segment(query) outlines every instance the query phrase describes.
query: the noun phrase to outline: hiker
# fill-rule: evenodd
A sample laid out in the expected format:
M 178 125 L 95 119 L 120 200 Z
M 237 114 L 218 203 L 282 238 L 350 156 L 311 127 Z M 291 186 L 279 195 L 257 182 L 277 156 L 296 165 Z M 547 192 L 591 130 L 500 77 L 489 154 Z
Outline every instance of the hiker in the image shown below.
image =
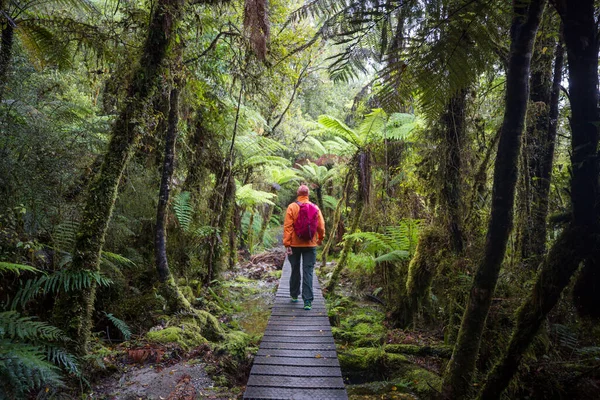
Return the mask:
M 322 244 L 325 232 L 325 223 L 321 212 L 315 204 L 309 202 L 309 188 L 303 184 L 297 190 L 297 201 L 290 204 L 287 209 L 284 224 L 284 232 L 283 243 L 286 249 L 291 266 L 290 289 L 291 302 L 297 302 L 300 291 L 300 264 L 302 260 L 302 295 L 305 310 L 312 309 L 313 293 L 312 283 L 313 279 L 313 271 L 316 260 L 316 247 Z

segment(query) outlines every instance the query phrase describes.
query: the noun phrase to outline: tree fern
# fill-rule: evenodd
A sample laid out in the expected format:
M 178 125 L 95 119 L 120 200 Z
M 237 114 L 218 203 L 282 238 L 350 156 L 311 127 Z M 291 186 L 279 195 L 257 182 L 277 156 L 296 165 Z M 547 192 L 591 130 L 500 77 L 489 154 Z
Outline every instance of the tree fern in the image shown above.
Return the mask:
M 181 227 L 185 232 L 189 231 L 190 226 L 192 222 L 193 214 L 193 208 L 191 202 L 191 196 L 190 192 L 184 191 L 174 197 L 173 204 L 173 208 L 178 221 Z
M 103 312 L 104 314 L 108 319 L 121 333 L 125 339 L 125 340 L 129 340 L 132 334 L 130 329 L 128 325 L 123 321 L 112 314 L 110 313 Z
M 237 186 L 236 195 L 236 201 L 240 206 L 253 207 L 258 205 L 265 204 L 274 205 L 272 199 L 277 196 L 272 193 L 262 191 L 253 189 L 252 184 L 248 184 L 243 186 Z

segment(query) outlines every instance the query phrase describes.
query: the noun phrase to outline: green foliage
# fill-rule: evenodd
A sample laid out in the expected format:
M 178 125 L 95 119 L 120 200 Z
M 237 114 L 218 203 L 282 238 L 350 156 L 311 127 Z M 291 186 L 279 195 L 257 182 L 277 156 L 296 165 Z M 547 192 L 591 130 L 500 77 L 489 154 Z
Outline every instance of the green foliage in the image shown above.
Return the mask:
M 104 314 L 113 325 L 120 331 L 123 336 L 125 340 L 129 340 L 131 336 L 132 333 L 128 325 L 122 320 L 116 317 L 111 313 L 102 312 L 104 313 Z
M 191 192 L 184 191 L 173 197 L 173 208 L 178 221 L 180 225 L 184 232 L 189 231 L 193 218 L 193 207 L 191 201 Z
M 0 274 L 4 273 L 5 272 L 10 272 L 18 274 L 21 272 L 40 272 L 39 270 L 31 266 L 27 265 L 10 263 L 6 262 L 0 262 Z
M 253 189 L 252 185 L 251 183 L 243 186 L 238 186 L 236 190 L 236 203 L 240 206 L 249 207 L 253 207 L 264 204 L 275 205 L 272 200 L 276 195 L 272 193 L 262 191 Z
M 109 286 L 113 281 L 103 276 L 100 272 L 87 270 L 77 271 L 60 270 L 48 275 L 44 275 L 38 278 L 27 280 L 20 288 L 12 302 L 12 308 L 15 309 L 19 306 L 23 306 L 38 295 L 47 294 L 56 294 L 60 292 L 67 292 L 89 288 L 94 283 L 100 286 Z
M 31 390 L 40 388 L 44 385 L 55 386 L 62 386 L 60 367 L 69 373 L 79 375 L 79 370 L 76 359 L 70 354 L 55 344 L 64 340 L 64 333 L 59 329 L 44 322 L 36 321 L 31 317 L 25 317 L 14 311 L 0 312 L 0 389 L 13 398 L 20 398 Z
M 420 223 L 418 220 L 403 220 L 396 226 L 390 226 L 386 227 L 383 233 L 373 232 L 357 232 L 353 234 L 344 236 L 344 240 L 351 240 L 361 244 L 361 251 L 375 256 L 375 262 L 398 261 L 405 260 L 411 257 L 413 252 Z

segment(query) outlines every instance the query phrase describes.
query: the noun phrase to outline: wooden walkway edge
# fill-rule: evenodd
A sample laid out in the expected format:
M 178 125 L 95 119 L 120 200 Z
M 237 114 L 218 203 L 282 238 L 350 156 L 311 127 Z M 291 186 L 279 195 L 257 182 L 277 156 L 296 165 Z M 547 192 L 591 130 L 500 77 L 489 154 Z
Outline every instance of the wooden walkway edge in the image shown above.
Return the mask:
M 341 373 L 334 342 L 322 292 L 315 273 L 313 277 L 314 300 L 310 311 L 304 310 L 302 299 L 295 303 L 290 302 L 289 290 L 290 264 L 286 258 L 271 315 L 257 354 L 256 354 L 244 396 L 245 400 L 270 399 L 319 400 L 336 399 L 348 399 Z

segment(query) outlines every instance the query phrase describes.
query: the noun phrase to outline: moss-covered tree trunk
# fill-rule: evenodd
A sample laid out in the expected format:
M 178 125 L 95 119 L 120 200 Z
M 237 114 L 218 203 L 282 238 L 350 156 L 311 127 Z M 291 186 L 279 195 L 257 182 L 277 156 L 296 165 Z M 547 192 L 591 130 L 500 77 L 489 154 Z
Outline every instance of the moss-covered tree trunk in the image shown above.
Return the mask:
M 327 258 L 336 236 L 341 219 L 343 205 L 345 204 L 348 193 L 349 188 L 353 181 L 354 175 L 353 173 L 349 172 L 346 176 L 342 194 L 342 198 L 339 200 L 334 213 L 333 221 L 331 229 L 327 232 L 329 235 L 321 254 L 322 258 L 321 265 L 324 266 L 327 264 Z
M 525 269 L 535 271 L 546 250 L 548 199 L 554 154 L 560 85 L 562 78 L 563 55 L 562 44 L 557 44 L 550 32 L 544 32 L 544 39 L 536 42 L 532 63 L 527 125 L 523 140 L 518 197 L 517 218 L 520 256 Z M 550 25 L 555 22 L 552 13 L 546 13 L 544 29 L 550 29 Z M 555 56 L 548 49 L 556 46 Z M 553 72 L 552 65 L 555 59 L 555 67 Z
M 446 240 L 447 233 L 448 232 L 434 225 L 426 228 L 421 232 L 414 256 L 411 260 L 409 266 L 406 281 L 406 294 L 392 312 L 392 321 L 395 326 L 405 328 L 413 324 L 416 316 L 423 303 L 427 301 L 433 278 L 436 272 L 442 256 L 448 256 L 448 251 L 444 254 L 443 249 L 448 248 L 448 244 Z
M 72 263 L 68 268 L 71 273 L 84 273 L 98 271 L 100 254 L 105 240 L 105 236 L 115 203 L 119 181 L 143 130 L 139 125 L 139 121 L 143 119 L 143 114 L 155 90 L 173 41 L 183 2 L 182 0 L 158 0 L 150 22 L 148 34 L 139 62 L 134 71 L 127 95 L 127 99 L 113 126 L 112 136 L 99 173 L 90 187 L 78 233 Z M 91 330 L 96 287 L 93 284 L 80 290 L 60 295 L 55 306 L 55 318 L 58 325 L 64 328 L 68 336 L 74 339 L 74 351 L 79 354 L 85 354 Z
M 484 255 L 476 272 L 452 358 L 444 376 L 442 398 L 457 400 L 467 398 L 471 390 L 471 382 L 474 372 L 482 334 L 501 266 L 505 253 L 513 218 L 514 197 L 521 137 L 523 131 L 528 97 L 528 84 L 531 55 L 536 34 L 545 4 L 545 0 L 532 0 L 528 2 L 514 1 L 511 31 L 511 43 L 506 84 L 505 113 L 495 166 L 491 215 L 488 227 Z
M 561 294 L 582 262 L 595 259 L 598 255 L 600 227 L 600 189 L 598 179 L 598 156 L 597 152 L 599 139 L 597 123 L 598 119 L 598 36 L 597 25 L 594 19 L 594 0 L 581 0 L 576 2 L 568 1 L 556 1 L 555 5 L 564 24 L 564 37 L 568 55 L 572 142 L 572 178 L 571 182 L 572 220 L 560 235 L 542 264 L 532 291 L 518 311 L 517 322 L 506 352 L 501 360 L 494 368 L 480 394 L 481 399 L 499 399 L 518 367 L 525 351 L 531 343 L 548 314 L 557 303 Z M 586 263 L 583 268 L 599 266 Z
M 338 284 L 341 271 L 345 268 L 348 256 L 354 244 L 353 240 L 345 239 L 340 258 L 333 272 L 331 277 L 326 286 L 326 292 L 330 295 L 334 293 L 335 288 Z M 361 219 L 364 206 L 365 205 L 359 195 L 355 207 L 353 219 L 350 230 L 347 234 L 354 234 L 358 228 Z
M 466 134 L 466 127 L 465 114 L 467 90 L 463 89 L 450 99 L 442 119 L 442 125 L 445 154 L 442 169 L 442 179 L 441 200 L 445 222 L 453 252 L 460 255 L 464 249 L 464 238 L 462 226 L 463 210 L 462 191 L 462 149 Z
M 175 144 L 178 133 L 179 111 L 179 96 L 180 90 L 175 82 L 170 94 L 168 121 L 165 140 L 165 147 L 157 209 L 157 214 L 155 232 L 155 261 L 160 283 L 160 290 L 167 303 L 167 306 L 171 312 L 182 310 L 188 311 L 192 311 L 192 306 L 179 290 L 171 273 L 169 268 L 166 248 L 167 240 L 166 226 L 167 222 L 167 211 L 174 169 L 175 153 Z
M 0 26 L 1 31 L 0 40 L 0 105 L 4 98 L 4 93 L 8 79 L 8 74 L 12 57 L 14 38 L 14 32 L 15 28 L 5 15 L 0 20 L 1 21 Z M 8 16 L 8 1 L 4 0 L 0 2 L 0 13 L 4 12 Z
M 232 175 L 229 163 L 225 162 L 217 176 L 210 202 L 210 223 L 211 231 L 204 247 L 204 264 L 206 267 L 206 274 L 204 278 L 204 284 L 208 286 L 218 275 L 223 269 L 223 250 L 224 248 L 222 236 L 226 230 L 231 213 L 231 209 L 235 203 L 235 182 Z

